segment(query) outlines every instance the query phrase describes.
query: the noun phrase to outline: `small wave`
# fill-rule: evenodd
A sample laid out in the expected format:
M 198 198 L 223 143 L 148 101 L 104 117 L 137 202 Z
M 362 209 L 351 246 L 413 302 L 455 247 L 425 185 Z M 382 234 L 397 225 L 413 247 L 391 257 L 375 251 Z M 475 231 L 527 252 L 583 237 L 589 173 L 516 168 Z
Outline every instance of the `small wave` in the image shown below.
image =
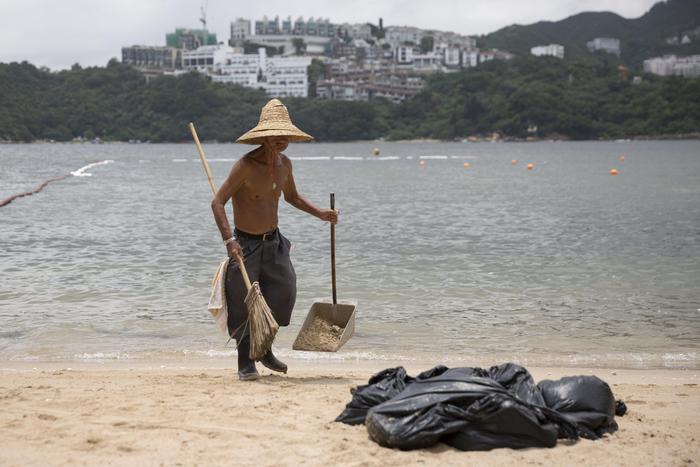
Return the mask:
M 364 160 L 364 157 L 344 156 L 334 156 L 333 159 L 336 160 L 350 160 L 354 161 L 359 160 Z
M 233 162 L 239 160 L 235 158 L 211 158 L 213 159 L 209 159 L 209 161 L 214 162 Z
M 317 361 L 345 361 L 352 360 L 356 361 L 360 360 L 379 361 L 414 361 L 418 358 L 403 355 L 385 354 L 380 354 L 372 352 L 363 352 L 355 351 L 331 353 L 325 352 L 318 352 L 296 351 L 291 352 L 282 350 L 283 351 L 276 351 L 280 356 L 302 360 Z
M 386 161 L 391 160 L 400 160 L 400 157 L 398 156 L 383 156 L 381 157 L 376 157 L 372 159 L 375 160 Z
M 128 353 L 122 352 L 97 352 L 95 353 L 89 353 L 75 354 L 74 358 L 78 360 L 90 361 L 99 360 L 122 360 L 131 359 Z
M 275 353 L 279 356 L 301 360 L 336 361 L 359 360 L 384 361 L 409 361 L 416 360 L 416 358 L 404 355 L 382 354 L 371 352 L 363 352 L 355 351 L 331 353 L 319 352 L 295 351 L 283 348 L 275 348 Z M 213 349 L 205 350 L 182 350 L 183 355 L 192 355 L 200 357 L 215 358 L 226 358 L 238 355 L 234 347 L 226 350 L 217 350 Z
M 458 155 L 452 155 L 448 157 L 451 159 L 461 159 L 476 160 L 477 158 L 476 156 Z
M 444 160 L 448 159 L 448 156 L 446 155 L 428 155 L 424 156 L 420 156 L 419 159 L 426 160 L 435 159 L 440 160 Z
M 330 156 L 303 156 L 301 157 L 290 157 L 291 160 L 330 160 Z
M 85 172 L 89 169 L 96 166 L 109 164 L 115 162 L 112 160 L 105 160 L 103 161 L 95 162 L 82 167 L 75 171 L 69 172 L 74 176 L 78 177 L 87 176 L 91 176 L 93 174 Z
M 192 355 L 213 358 L 229 357 L 237 355 L 237 351 L 234 348 L 226 350 L 216 350 L 212 349 L 206 350 L 188 350 L 186 349 L 181 352 L 185 355 Z
M 172 159 L 172 162 L 186 162 L 189 160 L 185 159 Z
M 677 362 L 694 362 L 698 361 L 699 357 L 696 352 L 690 352 L 688 353 L 667 353 L 662 355 L 662 360 L 667 363 L 671 364 Z

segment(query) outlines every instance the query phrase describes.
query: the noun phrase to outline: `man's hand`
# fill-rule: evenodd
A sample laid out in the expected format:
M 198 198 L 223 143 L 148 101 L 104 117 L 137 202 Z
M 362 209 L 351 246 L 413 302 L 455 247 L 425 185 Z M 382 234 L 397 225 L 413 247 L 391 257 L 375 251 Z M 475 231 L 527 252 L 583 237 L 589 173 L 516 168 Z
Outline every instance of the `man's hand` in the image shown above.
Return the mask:
M 226 245 L 228 256 L 235 259 L 238 254 L 241 258 L 243 258 L 243 254 L 242 249 L 238 242 L 235 240 L 233 240 Z
M 326 209 L 328 210 L 323 210 L 322 209 L 320 218 L 325 221 L 330 222 L 334 224 L 338 223 L 339 210 L 337 209 Z

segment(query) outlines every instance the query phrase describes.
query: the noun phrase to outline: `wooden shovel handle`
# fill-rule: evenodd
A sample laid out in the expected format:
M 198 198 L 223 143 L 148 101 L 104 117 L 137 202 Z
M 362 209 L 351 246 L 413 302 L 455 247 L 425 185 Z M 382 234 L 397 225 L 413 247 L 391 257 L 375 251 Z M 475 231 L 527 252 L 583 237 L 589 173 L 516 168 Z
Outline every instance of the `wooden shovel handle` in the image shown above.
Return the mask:
M 189 128 L 196 146 L 206 175 L 208 179 L 211 190 L 215 195 L 217 190 L 214 184 L 210 168 L 207 161 L 195 128 L 191 121 L 188 126 Z M 239 254 L 235 254 L 235 258 L 238 263 L 247 290 L 250 290 L 252 286 L 244 264 L 243 258 Z
M 336 305 L 337 303 L 336 276 L 336 268 L 335 245 L 335 226 L 332 222 L 330 227 L 331 231 L 331 251 L 332 285 L 332 296 L 333 304 Z M 331 209 L 335 209 L 335 198 L 334 193 L 330 193 L 330 205 Z

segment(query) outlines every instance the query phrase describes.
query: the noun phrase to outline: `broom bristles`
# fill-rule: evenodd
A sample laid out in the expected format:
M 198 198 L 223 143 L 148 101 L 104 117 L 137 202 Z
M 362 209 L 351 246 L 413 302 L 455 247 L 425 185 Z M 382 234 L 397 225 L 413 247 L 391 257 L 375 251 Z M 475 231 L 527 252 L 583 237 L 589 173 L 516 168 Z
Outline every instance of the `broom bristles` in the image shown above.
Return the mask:
M 249 355 L 252 360 L 260 360 L 271 348 L 279 326 L 275 319 L 260 290 L 258 282 L 254 282 L 245 299 L 245 303 L 248 310 L 248 314 L 250 341 L 250 350 Z

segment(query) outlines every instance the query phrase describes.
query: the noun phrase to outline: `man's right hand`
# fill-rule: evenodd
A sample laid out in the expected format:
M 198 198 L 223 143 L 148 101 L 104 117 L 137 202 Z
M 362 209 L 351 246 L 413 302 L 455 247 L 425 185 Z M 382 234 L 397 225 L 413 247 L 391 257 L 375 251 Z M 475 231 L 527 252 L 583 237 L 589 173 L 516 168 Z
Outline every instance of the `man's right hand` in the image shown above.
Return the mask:
M 239 255 L 242 259 L 243 258 L 243 254 L 242 249 L 238 242 L 236 240 L 232 240 L 234 241 L 229 242 L 226 246 L 228 254 L 229 257 L 234 258 Z

